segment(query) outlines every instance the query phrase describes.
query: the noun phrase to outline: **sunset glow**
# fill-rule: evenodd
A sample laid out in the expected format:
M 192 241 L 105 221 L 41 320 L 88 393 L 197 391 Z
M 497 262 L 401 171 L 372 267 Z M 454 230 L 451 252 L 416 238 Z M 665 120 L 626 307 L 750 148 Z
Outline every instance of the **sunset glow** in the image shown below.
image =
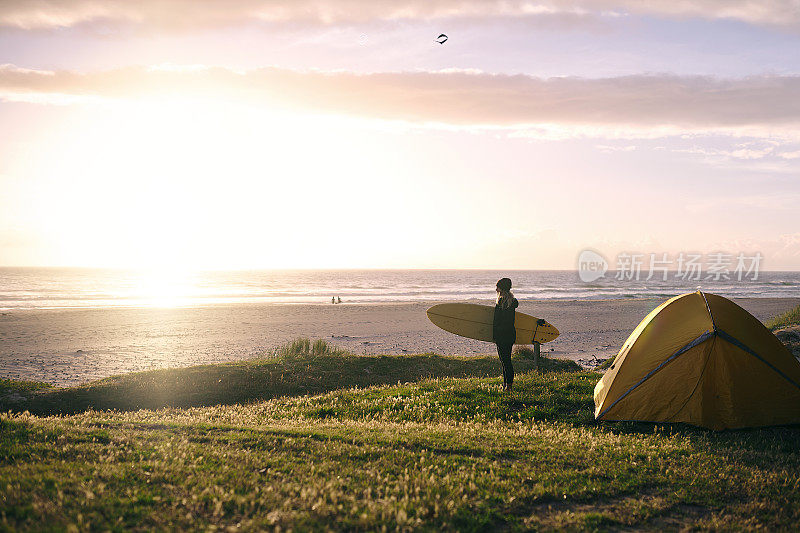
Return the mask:
M 0 264 L 180 269 L 303 268 L 573 268 L 579 250 L 664 252 L 699 251 L 762 252 L 767 269 L 800 269 L 800 230 L 796 215 L 800 162 L 798 61 L 790 51 L 799 44 L 793 17 L 742 5 L 631 3 L 438 3 L 431 8 L 413 2 L 402 8 L 307 2 L 275 11 L 247 1 L 233 10 L 211 2 L 186 17 L 169 18 L 180 3 L 122 5 L 89 2 L 47 13 L 14 3 L 0 10 L 3 45 L 0 60 L 0 120 L 13 126 L 0 133 Z M 432 40 L 442 29 L 451 33 L 445 45 Z M 716 36 L 711 48 L 702 42 L 708 34 Z

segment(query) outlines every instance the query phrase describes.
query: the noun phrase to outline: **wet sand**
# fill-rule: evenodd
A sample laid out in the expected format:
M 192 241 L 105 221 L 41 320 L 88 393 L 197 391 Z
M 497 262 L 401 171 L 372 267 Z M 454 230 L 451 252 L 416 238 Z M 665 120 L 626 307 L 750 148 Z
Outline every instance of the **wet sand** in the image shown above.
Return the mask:
M 254 304 L 172 309 L 63 309 L 6 311 L 0 314 L 0 378 L 43 381 L 61 386 L 74 385 L 112 375 L 156 368 L 177 367 L 249 359 L 270 353 L 276 346 L 300 336 L 323 339 L 354 352 L 395 354 L 432 352 L 449 355 L 495 353 L 493 344 L 463 338 L 442 331 L 428 321 L 425 310 L 436 302 L 429 303 L 310 305 Z M 559 338 L 543 346 L 543 351 L 552 356 L 572 359 L 584 363 L 613 356 L 630 333 L 646 314 L 664 300 L 658 299 L 635 300 L 523 301 L 519 310 L 548 320 L 562 332 Z M 749 298 L 734 300 L 762 321 L 800 305 L 800 298 Z

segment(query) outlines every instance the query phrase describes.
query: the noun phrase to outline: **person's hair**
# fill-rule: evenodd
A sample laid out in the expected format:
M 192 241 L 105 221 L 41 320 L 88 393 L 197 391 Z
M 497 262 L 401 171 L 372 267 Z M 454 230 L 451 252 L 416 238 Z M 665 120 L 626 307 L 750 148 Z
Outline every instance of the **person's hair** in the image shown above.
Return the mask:
M 498 290 L 497 304 L 506 309 L 511 307 L 514 297 L 510 290 L 512 285 L 510 278 L 501 278 L 497 283 L 496 287 Z

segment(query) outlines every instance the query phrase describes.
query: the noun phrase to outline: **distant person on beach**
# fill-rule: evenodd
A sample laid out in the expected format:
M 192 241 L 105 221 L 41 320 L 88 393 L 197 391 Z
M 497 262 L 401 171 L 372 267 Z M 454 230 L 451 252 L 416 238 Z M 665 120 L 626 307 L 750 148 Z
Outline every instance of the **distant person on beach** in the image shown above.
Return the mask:
M 519 305 L 517 300 L 511 292 L 512 283 L 509 278 L 501 278 L 496 285 L 497 299 L 494 311 L 493 326 L 493 340 L 496 344 L 502 367 L 504 383 L 504 391 L 511 393 L 513 384 L 514 372 L 511 358 L 512 348 L 516 339 L 515 322 L 515 310 Z
M 338 295 L 337 297 L 337 303 L 342 303 L 342 301 L 340 297 Z
M 334 304 L 336 303 L 335 299 L 336 298 L 332 296 L 331 303 Z

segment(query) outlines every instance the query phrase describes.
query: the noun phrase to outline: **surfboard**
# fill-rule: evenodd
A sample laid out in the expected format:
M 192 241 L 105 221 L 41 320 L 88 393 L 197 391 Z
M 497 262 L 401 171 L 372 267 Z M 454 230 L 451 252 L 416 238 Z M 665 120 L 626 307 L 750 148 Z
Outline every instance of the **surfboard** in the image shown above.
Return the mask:
M 494 314 L 494 306 L 464 303 L 447 303 L 436 305 L 427 310 L 427 315 L 430 321 L 441 329 L 460 336 L 478 340 L 492 342 L 492 330 Z M 552 325 L 546 321 L 539 323 L 539 318 L 517 311 L 515 314 L 516 344 L 530 344 L 534 342 L 545 343 L 553 340 L 559 335 L 559 331 Z

